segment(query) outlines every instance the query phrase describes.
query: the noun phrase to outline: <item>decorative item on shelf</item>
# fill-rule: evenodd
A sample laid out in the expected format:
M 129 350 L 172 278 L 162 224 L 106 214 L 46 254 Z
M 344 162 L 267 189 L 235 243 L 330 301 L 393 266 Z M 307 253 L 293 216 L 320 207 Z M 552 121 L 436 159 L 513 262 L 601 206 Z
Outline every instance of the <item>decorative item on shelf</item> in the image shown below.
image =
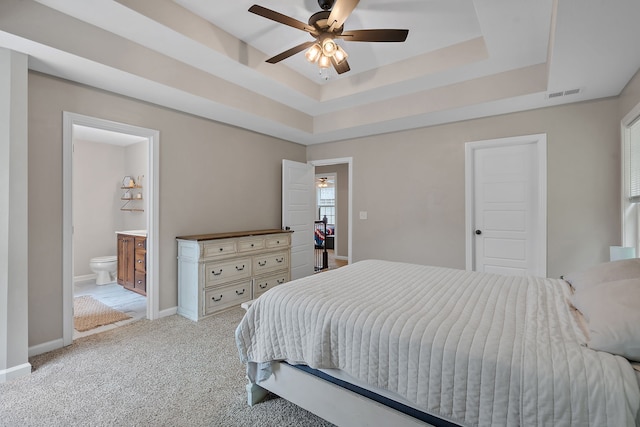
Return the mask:
M 128 190 L 124 192 L 121 198 L 121 200 L 131 200 L 132 198 L 131 192 Z
M 130 176 L 125 176 L 123 179 L 122 184 L 122 188 L 133 188 L 135 187 L 135 183 L 134 179 Z

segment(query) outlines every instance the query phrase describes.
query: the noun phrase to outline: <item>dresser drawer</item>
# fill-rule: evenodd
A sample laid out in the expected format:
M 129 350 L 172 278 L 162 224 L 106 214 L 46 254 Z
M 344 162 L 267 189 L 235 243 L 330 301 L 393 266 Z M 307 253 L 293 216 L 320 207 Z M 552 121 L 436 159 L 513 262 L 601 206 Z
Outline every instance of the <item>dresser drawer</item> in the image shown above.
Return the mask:
M 285 234 L 281 235 L 269 236 L 266 239 L 266 247 L 270 249 L 279 248 L 287 248 L 289 245 L 289 240 L 290 236 Z
M 273 275 L 258 279 L 255 279 L 253 285 L 253 292 L 252 296 L 254 300 L 255 299 L 262 294 L 268 290 L 274 287 L 289 281 L 289 271 L 285 271 L 278 274 Z
M 217 311 L 233 306 L 238 305 L 244 302 L 251 300 L 251 280 L 246 280 L 233 285 L 216 288 L 206 289 L 205 292 L 205 298 L 204 315 L 211 314 Z
M 238 252 L 244 252 L 262 249 L 265 247 L 265 240 L 262 238 L 248 238 L 246 239 L 240 239 L 238 242 Z
M 134 275 L 134 290 L 135 290 L 146 295 L 146 275 L 144 272 L 140 272 L 136 271 Z
M 135 267 L 134 267 L 136 272 L 140 272 L 145 273 L 146 271 L 146 251 L 144 250 L 136 250 L 135 253 L 134 257 L 135 261 L 134 260 Z
M 236 240 L 215 240 L 217 241 L 208 242 L 203 244 L 203 257 L 206 258 L 234 254 L 237 252 L 236 245 Z
M 135 249 L 146 249 L 146 237 L 135 236 L 134 239 L 134 243 Z
M 267 272 L 282 269 L 288 268 L 289 262 L 288 252 L 276 252 L 274 253 L 265 254 L 254 257 L 253 268 L 254 274 L 257 275 Z
M 218 284 L 250 277 L 251 275 L 251 258 L 243 258 L 234 260 L 206 263 L 205 266 L 206 287 L 207 286 Z

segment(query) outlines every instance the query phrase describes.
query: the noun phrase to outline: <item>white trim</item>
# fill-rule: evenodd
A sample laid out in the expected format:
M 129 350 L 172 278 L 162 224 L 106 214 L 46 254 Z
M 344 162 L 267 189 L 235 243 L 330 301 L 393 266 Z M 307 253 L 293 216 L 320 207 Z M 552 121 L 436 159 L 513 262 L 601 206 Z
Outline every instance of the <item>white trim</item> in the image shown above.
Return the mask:
M 46 353 L 55 350 L 62 348 L 64 345 L 63 338 L 55 340 L 36 345 L 29 347 L 28 352 L 28 356 L 31 357 Z
M 639 240 L 638 219 L 638 205 L 630 202 L 628 198 L 629 191 L 628 166 L 630 135 L 630 127 L 640 116 L 640 102 L 621 120 L 620 128 L 621 142 L 621 156 L 620 160 L 621 164 L 621 192 L 620 196 L 621 200 L 621 246 L 636 247 L 636 253 L 638 253 Z
M 145 201 L 145 212 L 148 232 L 147 243 L 147 318 L 151 320 L 158 318 L 159 310 L 159 206 L 159 131 L 64 111 L 63 116 L 63 345 L 70 345 L 73 340 L 73 245 L 72 232 L 73 227 L 72 202 L 73 164 L 72 149 L 73 125 L 79 125 L 107 130 L 144 137 L 148 138 L 148 192 L 149 196 Z
M 157 318 L 162 318 L 174 315 L 178 313 L 178 307 L 176 306 L 171 308 L 163 310 L 159 312 Z
M 74 276 L 73 280 L 74 284 L 79 285 L 84 284 L 88 284 L 96 281 L 97 275 L 97 274 L 93 273 L 95 274 L 91 274 L 76 276 Z
M 465 234 L 466 238 L 465 247 L 466 270 L 474 270 L 474 248 L 473 244 L 474 222 L 474 191 L 473 179 L 474 173 L 473 162 L 475 150 L 479 149 L 512 145 L 535 144 L 538 155 L 538 228 L 537 242 L 538 240 L 537 256 L 538 264 L 536 270 L 541 277 L 546 277 L 547 269 L 547 138 L 546 134 L 536 134 L 471 142 L 465 143 Z
M 353 217 L 352 213 L 353 199 L 353 157 L 346 157 L 344 158 L 312 160 L 307 162 L 315 167 L 320 166 L 327 166 L 341 164 L 348 164 L 348 234 L 348 263 L 352 265 L 353 259 L 353 253 L 352 249 L 353 245 Z
M 19 365 L 6 369 L 0 371 L 0 384 L 23 376 L 30 375 L 32 367 L 30 363 L 26 363 Z

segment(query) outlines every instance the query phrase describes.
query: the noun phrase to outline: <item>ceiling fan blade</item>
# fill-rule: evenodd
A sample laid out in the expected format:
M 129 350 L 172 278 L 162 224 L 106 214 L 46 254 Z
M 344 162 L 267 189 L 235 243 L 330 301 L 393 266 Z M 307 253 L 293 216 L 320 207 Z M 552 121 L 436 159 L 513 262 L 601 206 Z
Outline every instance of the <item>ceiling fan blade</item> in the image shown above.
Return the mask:
M 346 20 L 350 15 L 358 4 L 360 0 L 336 0 L 332 8 L 327 22 L 330 26 L 330 31 L 333 31 L 334 29 L 341 28 Z
M 346 59 L 342 62 L 339 65 L 334 57 L 331 57 L 332 63 L 334 68 L 338 74 L 341 74 L 350 71 L 350 67 Z
M 306 42 L 296 46 L 281 53 L 273 57 L 266 60 L 266 62 L 274 64 L 279 62 L 310 47 L 317 42 L 311 40 L 310 42 Z
M 250 12 L 285 25 L 298 29 L 309 32 L 314 32 L 315 28 L 309 25 L 288 16 L 264 7 L 257 5 L 253 5 L 247 10 Z
M 370 29 L 366 30 L 362 30 L 344 31 L 339 37 L 346 41 L 380 42 L 404 42 L 408 35 L 409 30 L 405 29 Z

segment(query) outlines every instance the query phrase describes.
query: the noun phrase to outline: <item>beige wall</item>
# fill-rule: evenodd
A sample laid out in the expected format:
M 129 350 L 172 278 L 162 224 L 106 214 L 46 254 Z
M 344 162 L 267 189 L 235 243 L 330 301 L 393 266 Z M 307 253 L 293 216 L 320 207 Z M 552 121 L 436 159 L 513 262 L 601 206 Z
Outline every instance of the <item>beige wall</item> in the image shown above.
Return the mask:
M 281 228 L 281 159 L 305 161 L 305 147 L 120 96 L 31 72 L 29 78 L 29 259 L 38 261 L 29 263 L 29 345 L 33 346 L 62 338 L 62 115 L 64 111 L 160 130 L 159 157 L 160 164 L 159 223 L 160 310 L 177 306 L 176 236 L 191 234 L 262 228 Z
M 331 173 L 335 173 L 337 182 L 336 195 L 337 212 L 336 213 L 336 238 L 335 255 L 341 257 L 348 257 L 348 201 L 349 197 L 348 178 L 348 164 L 335 164 L 337 165 L 317 166 L 315 169 L 316 174 Z
M 465 268 L 465 237 L 464 142 L 531 134 L 546 133 L 548 146 L 548 276 L 555 277 L 607 259 L 609 246 L 620 244 L 619 190 L 620 186 L 620 156 L 618 98 L 535 110 L 340 142 L 308 146 L 307 160 L 328 158 L 353 157 L 353 261 L 371 258 L 395 260 L 459 268 Z M 368 211 L 368 220 L 359 220 L 359 211 Z

